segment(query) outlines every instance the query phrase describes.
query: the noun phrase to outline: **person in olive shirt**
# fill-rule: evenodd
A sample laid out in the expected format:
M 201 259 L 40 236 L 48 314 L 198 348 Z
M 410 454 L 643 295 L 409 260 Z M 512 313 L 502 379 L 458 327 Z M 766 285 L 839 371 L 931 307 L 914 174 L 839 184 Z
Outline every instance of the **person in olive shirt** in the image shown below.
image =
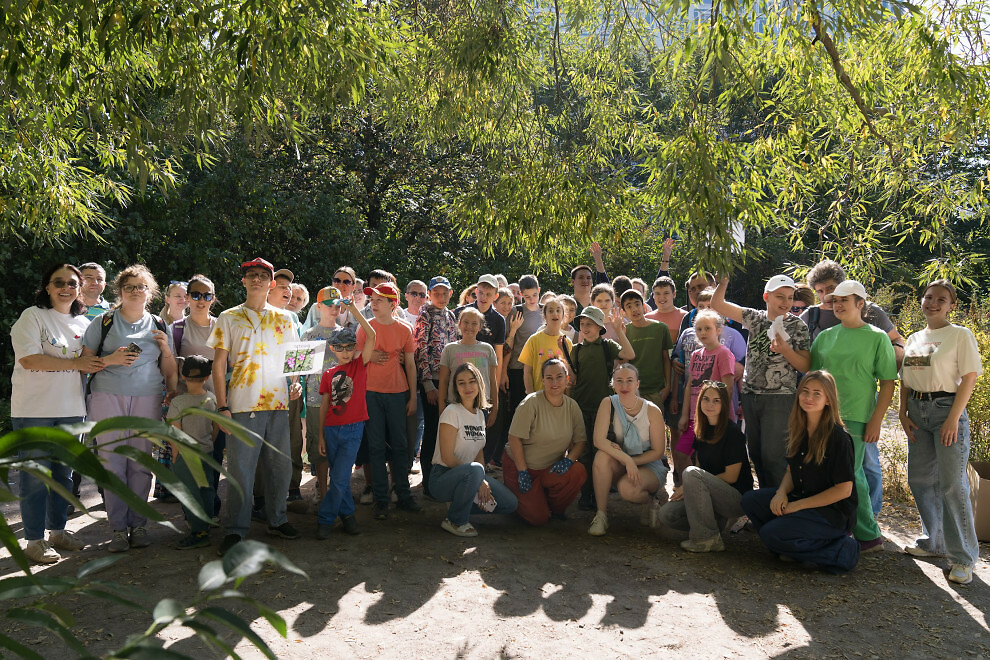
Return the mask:
M 669 330 L 666 324 L 645 318 L 646 309 L 643 297 L 636 289 L 630 289 L 623 293 L 620 299 L 620 307 L 630 321 L 625 329 L 627 337 L 636 356 L 630 361 L 640 372 L 641 383 L 640 395 L 649 400 L 662 409 L 670 389 L 670 352 L 673 348 Z
M 613 309 L 613 315 L 609 322 L 619 340 L 604 339 L 606 321 L 604 313 L 596 307 L 588 306 L 577 316 L 580 332 L 580 342 L 573 347 L 567 360 L 573 375 L 570 395 L 578 404 L 582 413 L 587 439 L 592 437 L 598 409 L 603 399 L 612 394 L 610 383 L 616 360 L 633 360 L 635 353 L 626 335 L 625 328 L 617 309 Z M 588 479 L 582 488 L 579 507 L 582 511 L 595 509 L 592 480 Z M 590 475 L 595 449 L 591 444 L 591 450 L 582 453 L 581 461 Z

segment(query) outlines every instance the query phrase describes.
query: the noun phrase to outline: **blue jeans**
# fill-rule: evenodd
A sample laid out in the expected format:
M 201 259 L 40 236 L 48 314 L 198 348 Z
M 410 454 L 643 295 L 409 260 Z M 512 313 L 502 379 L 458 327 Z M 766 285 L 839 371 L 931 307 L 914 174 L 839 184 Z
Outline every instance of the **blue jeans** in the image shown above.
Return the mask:
M 27 472 L 20 471 L 19 493 L 20 497 L 20 509 L 24 530 L 24 536 L 27 541 L 40 540 L 44 539 L 46 527 L 51 530 L 64 530 L 67 517 L 67 501 L 55 492 L 50 491 L 46 484 Z M 52 479 L 63 486 L 67 491 L 72 492 L 71 470 L 68 466 L 52 460 L 41 450 L 17 452 L 20 459 L 31 459 L 51 470 Z M 51 427 L 63 424 L 77 423 L 83 421 L 84 417 L 46 418 L 15 418 L 11 419 L 13 431 L 33 427 Z
M 859 544 L 842 529 L 833 525 L 815 509 L 807 509 L 777 517 L 770 511 L 770 502 L 776 493 L 777 488 L 763 488 L 742 494 L 741 506 L 758 532 L 763 542 L 773 553 L 786 556 L 801 562 L 809 562 L 831 573 L 840 573 L 850 570 L 857 565 L 859 556 Z
M 286 500 L 292 473 L 292 464 L 289 455 L 289 418 L 287 410 L 232 413 L 232 419 L 265 439 L 251 447 L 232 435 L 228 436 L 227 443 L 228 472 L 241 488 L 243 492 L 229 484 L 227 491 L 226 533 L 245 537 L 250 527 L 253 489 L 256 469 L 260 462 L 264 479 L 264 487 L 266 514 L 270 526 L 277 527 L 287 522 L 286 511 Z
M 786 448 L 789 416 L 794 403 L 795 394 L 758 394 L 746 393 L 741 397 L 745 421 L 745 434 L 750 457 L 753 462 L 760 488 L 776 488 L 781 482 L 786 471 Z
M 323 426 L 323 436 L 326 447 L 326 457 L 329 468 L 329 481 L 327 490 L 319 506 L 318 513 L 318 522 L 322 525 L 332 525 L 337 516 L 354 515 L 355 509 L 350 484 L 351 473 L 361 441 L 365 421 L 338 426 Z
M 215 489 L 213 485 L 214 477 L 217 473 L 213 468 L 202 462 L 202 466 L 208 486 L 200 487 L 196 482 L 185 460 L 181 454 L 177 454 L 174 459 L 172 468 L 175 475 L 193 494 L 205 513 L 212 517 L 214 510 Z M 186 506 L 182 505 L 185 519 L 193 534 L 210 530 L 211 524 L 193 515 Z
M 449 468 L 435 463 L 431 472 L 430 491 L 436 500 L 451 502 L 447 515 L 448 519 L 456 526 L 467 524 L 470 514 L 488 513 L 473 503 L 474 498 L 483 481 L 488 483 L 496 503 L 496 509 L 491 513 L 508 514 L 516 510 L 518 503 L 516 496 L 500 482 L 486 476 L 484 466 L 476 461 Z
M 967 466 L 970 449 L 970 431 L 968 415 L 964 410 L 959 422 L 956 442 L 946 448 L 940 440 L 940 430 L 953 404 L 954 397 L 944 397 L 929 401 L 910 399 L 908 403 L 908 416 L 917 426 L 914 442 L 909 442 L 908 468 L 909 485 L 917 504 L 922 523 L 923 536 L 918 542 L 921 547 L 934 552 L 945 553 L 953 563 L 973 567 L 979 555 L 979 549 L 967 475 Z
M 869 497 L 873 514 L 875 517 L 879 514 L 882 508 L 883 501 L 882 478 L 882 471 L 879 456 L 879 443 L 870 443 L 865 445 L 863 468 L 869 491 Z
M 406 408 L 407 393 L 381 393 L 368 391 L 366 397 L 369 419 L 366 423 L 366 427 L 369 446 L 369 457 L 372 470 L 372 483 L 375 502 L 380 505 L 389 505 L 388 473 L 386 469 L 386 454 L 390 452 L 388 459 L 392 466 L 392 478 L 399 501 L 405 501 L 411 499 L 408 477 L 408 450 L 406 434 Z

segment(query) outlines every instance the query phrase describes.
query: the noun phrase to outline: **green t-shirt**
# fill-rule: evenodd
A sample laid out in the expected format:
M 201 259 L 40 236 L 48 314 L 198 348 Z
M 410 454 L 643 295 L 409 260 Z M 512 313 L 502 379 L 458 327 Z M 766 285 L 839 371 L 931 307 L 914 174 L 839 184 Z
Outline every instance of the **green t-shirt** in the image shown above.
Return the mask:
M 840 416 L 844 421 L 866 423 L 872 415 L 876 404 L 878 381 L 897 379 L 897 373 L 895 355 L 889 337 L 881 330 L 869 324 L 865 324 L 859 328 L 851 329 L 838 325 L 822 331 L 816 338 L 811 347 L 811 370 L 823 369 L 829 371 L 835 379 L 839 398 Z
M 669 359 L 669 353 L 673 348 L 669 330 L 667 325 L 661 322 L 650 321 L 648 325 L 641 327 L 637 327 L 631 323 L 625 326 L 627 336 L 635 352 L 635 358 L 630 362 L 640 371 L 640 393 L 649 394 L 659 392 L 667 386 L 663 367 L 665 359 Z
M 583 413 L 595 413 L 603 399 L 613 393 L 610 385 L 611 375 L 608 371 L 603 341 L 608 344 L 608 355 L 615 364 L 621 347 L 616 341 L 603 338 L 592 343 L 583 342 L 573 347 L 570 353 L 571 361 L 576 372 L 576 379 L 571 395 L 577 402 Z

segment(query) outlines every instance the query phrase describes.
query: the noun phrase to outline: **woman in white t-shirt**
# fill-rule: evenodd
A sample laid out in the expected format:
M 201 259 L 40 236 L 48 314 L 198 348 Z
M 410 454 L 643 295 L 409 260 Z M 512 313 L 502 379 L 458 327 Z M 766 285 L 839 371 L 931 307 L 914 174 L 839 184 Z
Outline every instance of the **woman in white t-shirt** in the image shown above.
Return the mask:
M 86 308 L 77 295 L 82 279 L 80 271 L 70 264 L 57 264 L 43 274 L 34 306 L 25 309 L 9 331 L 15 357 L 12 377 L 11 418 L 13 430 L 35 427 L 48 427 L 84 421 L 86 410 L 83 374 L 98 372 L 104 364 L 98 357 L 82 357 L 82 337 L 89 322 L 85 314 Z M 24 553 L 36 563 L 55 563 L 61 558 L 57 550 L 78 550 L 84 546 L 66 530 L 67 502 L 29 472 L 20 472 L 19 502 L 27 547 Z M 69 466 L 52 460 L 41 452 L 21 452 L 20 458 L 31 458 L 50 469 L 52 479 L 71 493 L 72 485 Z M 50 531 L 49 540 L 45 540 L 46 525 Z
M 979 550 L 966 470 L 970 448 L 970 430 L 966 407 L 982 369 L 981 359 L 975 337 L 969 329 L 949 323 L 948 315 L 956 307 L 956 292 L 952 284 L 943 279 L 932 282 L 923 292 L 921 307 L 928 325 L 907 339 L 901 375 L 900 422 L 909 439 L 908 480 L 921 518 L 923 535 L 904 551 L 915 556 L 947 556 L 951 564 L 948 579 L 959 584 L 969 583 Z
M 486 439 L 485 409 L 489 407 L 486 396 L 484 380 L 481 373 L 473 363 L 467 362 L 458 366 L 453 373 L 456 401 L 446 407 L 440 417 L 436 448 L 432 460 L 433 466 L 430 475 L 430 492 L 437 500 L 451 502 L 447 515 L 440 527 L 456 536 L 469 537 L 477 536 L 477 531 L 468 520 L 471 513 L 513 513 L 517 506 L 517 497 L 502 484 L 486 475 L 483 455 Z

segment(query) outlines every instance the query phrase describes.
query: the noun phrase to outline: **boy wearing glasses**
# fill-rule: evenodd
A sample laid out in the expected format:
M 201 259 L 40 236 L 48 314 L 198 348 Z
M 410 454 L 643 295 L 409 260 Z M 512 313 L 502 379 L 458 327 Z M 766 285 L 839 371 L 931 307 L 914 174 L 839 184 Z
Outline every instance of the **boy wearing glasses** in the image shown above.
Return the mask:
M 286 498 L 292 474 L 289 441 L 288 401 L 300 398 L 302 388 L 295 377 L 287 384 L 277 346 L 297 338 L 290 314 L 267 303 L 268 292 L 274 287 L 274 266 L 264 259 L 256 258 L 241 265 L 246 296 L 245 302 L 221 313 L 208 343 L 215 351 L 213 379 L 219 413 L 230 417 L 262 437 L 266 442 L 250 446 L 232 437 L 227 448 L 228 467 L 231 477 L 240 484 L 242 491 L 232 487 L 228 492 L 227 533 L 219 549 L 221 555 L 240 542 L 250 529 L 251 500 L 245 496 L 252 492 L 256 468 L 260 461 L 265 484 L 265 500 L 269 534 L 295 540 L 300 535 L 286 518 Z M 224 378 L 229 358 L 232 367 L 229 388 Z

